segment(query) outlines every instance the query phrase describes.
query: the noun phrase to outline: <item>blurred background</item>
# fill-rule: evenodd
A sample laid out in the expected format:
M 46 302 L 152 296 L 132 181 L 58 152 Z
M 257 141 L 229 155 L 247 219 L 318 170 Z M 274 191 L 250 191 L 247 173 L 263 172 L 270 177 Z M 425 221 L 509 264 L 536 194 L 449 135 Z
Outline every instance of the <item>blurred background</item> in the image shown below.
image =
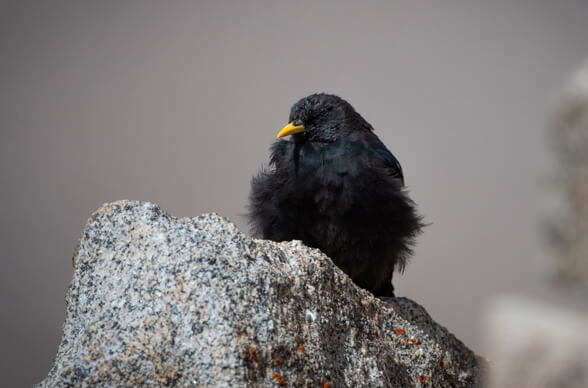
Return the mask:
M 561 304 L 579 304 L 570 289 L 554 286 L 551 254 L 544 243 L 541 225 L 542 188 L 549 159 L 546 131 L 565 82 L 588 54 L 588 4 L 585 0 L 494 2 L 333 1 L 83 2 L 66 1 L 36 2 L 4 1 L 0 18 L 0 213 L 0 375 L 5 386 L 28 386 L 45 378 L 60 341 L 66 291 L 72 276 L 71 255 L 88 216 L 104 202 L 132 199 L 155 202 L 175 216 L 187 217 L 213 211 L 228 217 L 246 232 L 245 210 L 251 177 L 268 159 L 268 149 L 279 129 L 285 126 L 291 104 L 307 94 L 324 91 L 344 96 L 376 129 L 376 133 L 401 161 L 411 194 L 430 225 L 419 239 L 416 253 L 403 276 L 395 275 L 396 294 L 418 301 L 437 320 L 477 352 L 482 353 L 481 312 L 490 298 L 509 292 Z

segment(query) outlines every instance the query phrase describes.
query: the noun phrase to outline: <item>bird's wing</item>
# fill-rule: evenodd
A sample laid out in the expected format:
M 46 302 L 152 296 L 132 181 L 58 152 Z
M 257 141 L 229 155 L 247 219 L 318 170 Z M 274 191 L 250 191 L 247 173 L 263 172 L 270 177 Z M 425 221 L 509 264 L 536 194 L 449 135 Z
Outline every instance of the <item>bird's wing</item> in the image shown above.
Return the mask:
M 388 175 L 395 178 L 400 180 L 404 186 L 404 177 L 402 168 L 400 163 L 397 159 L 386 147 L 374 134 L 368 142 L 371 149 L 374 151 L 382 165 Z

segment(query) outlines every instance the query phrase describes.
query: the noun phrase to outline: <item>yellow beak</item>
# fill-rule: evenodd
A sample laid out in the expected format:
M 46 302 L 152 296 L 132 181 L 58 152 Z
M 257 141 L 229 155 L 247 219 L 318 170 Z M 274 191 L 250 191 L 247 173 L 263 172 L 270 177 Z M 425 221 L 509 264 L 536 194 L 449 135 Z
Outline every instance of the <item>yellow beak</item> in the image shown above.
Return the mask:
M 302 132 L 304 131 L 304 125 L 294 125 L 294 122 L 291 122 L 278 133 L 277 138 L 281 138 L 287 136 Z

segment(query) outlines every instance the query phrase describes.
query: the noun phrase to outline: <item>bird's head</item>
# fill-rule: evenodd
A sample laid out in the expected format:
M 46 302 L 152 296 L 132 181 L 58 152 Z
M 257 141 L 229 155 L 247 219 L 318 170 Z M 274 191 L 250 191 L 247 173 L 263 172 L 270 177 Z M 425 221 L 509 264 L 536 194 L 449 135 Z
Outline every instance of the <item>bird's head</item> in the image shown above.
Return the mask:
M 358 122 L 364 123 L 369 126 L 354 109 L 348 102 L 337 96 L 328 94 L 313 94 L 300 100 L 292 106 L 289 118 L 289 124 L 278 133 L 277 138 L 293 135 L 296 141 L 302 141 L 333 142 L 342 134 L 357 127 Z

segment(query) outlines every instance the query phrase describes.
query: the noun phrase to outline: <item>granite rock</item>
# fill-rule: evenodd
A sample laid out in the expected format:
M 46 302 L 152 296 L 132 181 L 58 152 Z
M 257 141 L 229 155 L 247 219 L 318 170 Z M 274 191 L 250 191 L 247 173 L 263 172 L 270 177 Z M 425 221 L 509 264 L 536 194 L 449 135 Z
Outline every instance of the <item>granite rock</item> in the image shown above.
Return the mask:
M 481 360 L 443 327 L 434 322 L 422 307 L 407 298 L 378 299 L 368 292 L 359 288 L 323 254 L 296 241 L 279 243 L 250 239 L 228 220 L 212 213 L 193 218 L 174 218 L 153 204 L 133 201 L 120 201 L 102 206 L 88 221 L 73 257 L 74 276 L 66 298 L 67 307 L 62 339 L 52 368 L 39 387 L 80 386 L 97 385 L 111 387 L 144 385 L 193 387 L 274 386 L 317 387 L 477 387 L 480 383 Z

